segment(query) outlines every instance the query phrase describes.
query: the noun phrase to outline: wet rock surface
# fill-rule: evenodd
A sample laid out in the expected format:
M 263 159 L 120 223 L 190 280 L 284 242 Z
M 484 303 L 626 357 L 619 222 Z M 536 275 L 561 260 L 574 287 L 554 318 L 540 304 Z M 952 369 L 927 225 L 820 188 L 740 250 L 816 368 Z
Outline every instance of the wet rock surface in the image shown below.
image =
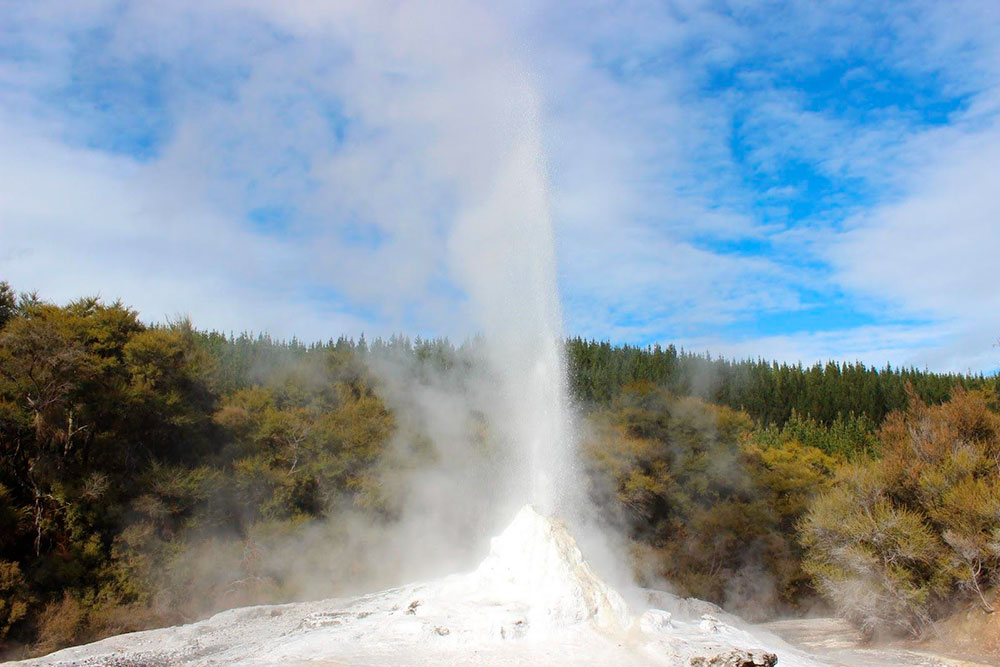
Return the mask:
M 734 649 L 725 653 L 709 656 L 695 656 L 690 661 L 691 667 L 774 667 L 779 659 L 775 654 L 762 651 L 750 651 L 739 649 Z

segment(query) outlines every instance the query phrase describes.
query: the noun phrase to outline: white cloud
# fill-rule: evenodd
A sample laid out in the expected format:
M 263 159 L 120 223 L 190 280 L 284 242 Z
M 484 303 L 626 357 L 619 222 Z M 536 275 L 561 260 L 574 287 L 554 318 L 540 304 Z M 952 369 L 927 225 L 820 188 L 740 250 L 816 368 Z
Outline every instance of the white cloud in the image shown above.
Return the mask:
M 255 235 L 195 200 L 171 201 L 156 170 L 131 160 L 24 136 L 26 128 L 3 124 L 0 135 L 0 233 L 3 239 L 0 270 L 19 289 L 38 290 L 43 297 L 63 302 L 92 293 L 139 306 L 144 316 L 157 321 L 189 314 L 199 326 L 224 330 L 267 330 L 287 337 L 307 331 L 319 336 L 345 331 L 360 331 L 364 323 L 347 314 L 323 312 L 322 304 L 303 302 L 298 264 L 302 250 L 294 245 Z
M 941 370 L 968 371 L 970 367 L 955 366 L 954 359 L 928 357 L 925 350 L 941 348 L 953 337 L 954 332 L 950 327 L 937 325 L 920 327 L 900 325 L 859 326 L 847 330 L 807 332 L 753 337 L 738 341 L 715 338 L 694 338 L 677 341 L 681 345 L 691 351 L 742 359 L 746 358 L 784 361 L 809 365 L 834 359 L 861 362 L 883 368 L 888 362 L 897 367 L 906 366 L 929 367 Z M 984 366 L 993 363 L 986 354 L 966 358 Z
M 945 10 L 936 3 L 923 8 L 925 20 L 908 22 L 901 27 L 910 49 L 896 52 L 903 66 L 914 68 L 930 62 L 953 92 L 968 95 L 962 108 L 953 112 L 948 125 L 913 130 L 899 140 L 892 169 L 893 195 L 852 217 L 843 233 L 833 237 L 825 252 L 836 271 L 835 279 L 847 288 L 884 305 L 880 314 L 901 319 L 913 317 L 937 323 L 947 334 L 911 348 L 909 357 L 937 368 L 959 371 L 997 369 L 1000 355 L 994 347 L 1000 333 L 1000 293 L 995 288 L 994 271 L 1000 251 L 1000 198 L 996 189 L 1000 173 L 1000 50 L 990 35 L 1000 28 L 1000 13 L 994 3 L 967 2 Z
M 844 285 L 888 302 L 898 317 L 916 316 L 950 323 L 955 330 L 953 338 L 922 354 L 935 368 L 941 365 L 956 370 L 995 368 L 1000 357 L 992 347 L 1000 335 L 1000 296 L 994 275 L 1000 253 L 1000 198 L 997 193 L 1000 159 L 1000 129 L 965 135 L 949 130 L 935 133 L 938 146 L 923 153 L 927 165 L 910 176 L 906 192 L 899 199 L 859 215 L 852 226 L 828 249 Z
M 994 120 L 1000 104 L 1000 58 L 987 38 L 998 19 L 994 3 L 909 3 L 904 12 L 840 3 L 790 3 L 780 9 L 782 21 L 741 4 L 722 12 L 708 3 L 563 4 L 234 2 L 116 3 L 17 3 L 7 16 L 24 58 L 0 64 L 0 277 L 59 300 L 94 291 L 127 300 L 152 320 L 186 311 L 203 327 L 263 329 L 310 338 L 394 329 L 456 335 L 483 326 L 456 288 L 474 289 L 474 268 L 455 260 L 453 230 L 463 205 L 488 198 L 495 174 L 537 112 L 548 163 L 565 309 L 572 333 L 624 340 L 682 339 L 789 358 L 797 354 L 912 360 L 946 368 L 993 368 L 983 342 L 995 339 L 997 303 L 987 273 L 1000 237 L 991 186 L 1000 154 Z M 778 76 L 821 58 L 851 57 L 860 45 L 887 65 L 971 98 L 949 127 L 930 131 L 905 110 L 893 109 L 862 125 L 823 109 Z M 145 60 L 162 65 L 164 101 L 171 129 L 167 143 L 147 161 L 104 152 L 88 131 L 97 123 L 131 122 L 128 106 L 98 111 L 77 99 L 72 108 L 59 91 Z M 810 225 L 784 228 L 782 200 L 801 191 L 790 183 L 757 197 L 730 150 L 733 109 L 745 112 L 749 169 L 767 172 L 791 155 L 809 162 L 828 177 L 854 179 L 881 200 L 842 203 L 853 217 L 843 235 L 831 227 L 840 213 L 817 212 Z M 767 313 L 798 311 L 837 289 L 890 324 L 740 341 L 710 332 Z M 257 231 L 245 221 L 248 210 L 261 206 L 294 207 L 287 230 Z M 102 43 L 90 60 L 78 58 L 79 36 L 100 26 Z M 736 87 L 712 89 L 711 78 L 738 64 Z M 756 254 L 725 251 L 724 243 L 755 242 L 769 248 Z M 778 222 L 763 226 L 754 205 L 763 201 Z

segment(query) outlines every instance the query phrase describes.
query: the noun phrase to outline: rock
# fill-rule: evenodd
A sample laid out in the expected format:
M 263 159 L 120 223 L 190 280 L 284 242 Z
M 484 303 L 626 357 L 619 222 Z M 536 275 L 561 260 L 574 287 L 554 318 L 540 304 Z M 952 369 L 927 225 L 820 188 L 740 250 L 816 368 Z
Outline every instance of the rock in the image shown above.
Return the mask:
M 702 615 L 699 627 L 703 632 L 710 633 L 715 633 L 719 632 L 720 626 L 720 620 L 713 615 L 707 614 Z
M 666 631 L 672 627 L 671 614 L 665 611 L 657 609 L 650 609 L 643 613 L 639 620 L 640 629 L 644 632 L 652 634 Z
M 313 629 L 331 626 L 341 625 L 345 622 L 347 613 L 342 611 L 324 611 L 311 614 L 302 620 L 300 627 Z
M 778 661 L 775 654 L 763 651 L 754 651 L 739 649 L 733 649 L 725 653 L 712 656 L 698 656 L 691 658 L 690 663 L 691 667 L 774 667 Z
M 509 624 L 501 626 L 500 631 L 500 635 L 502 639 L 518 639 L 523 637 L 527 634 L 528 626 L 527 621 L 520 619 Z

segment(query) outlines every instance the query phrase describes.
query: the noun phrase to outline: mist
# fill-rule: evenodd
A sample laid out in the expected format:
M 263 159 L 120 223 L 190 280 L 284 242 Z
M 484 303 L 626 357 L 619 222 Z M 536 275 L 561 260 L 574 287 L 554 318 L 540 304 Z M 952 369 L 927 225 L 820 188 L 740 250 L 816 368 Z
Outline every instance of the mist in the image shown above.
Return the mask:
M 542 512 L 563 514 L 580 509 L 581 485 L 575 450 L 574 418 L 569 405 L 549 187 L 543 137 L 542 102 L 530 64 L 502 25 L 473 5 L 461 4 L 430 21 L 431 12 L 402 7 L 353 16 L 362 26 L 372 22 L 406 30 L 402 40 L 382 39 L 360 44 L 352 68 L 367 80 L 385 81 L 384 72 L 394 73 L 391 83 L 377 84 L 376 94 L 366 96 L 366 115 L 403 146 L 419 148 L 420 154 L 408 154 L 448 196 L 443 213 L 433 217 L 433 225 L 442 244 L 448 281 L 461 293 L 460 319 L 481 336 L 478 357 L 482 382 L 464 387 L 461 395 L 443 393 L 437 380 L 415 389 L 417 395 L 405 397 L 397 388 L 400 371 L 384 364 L 376 367 L 392 403 L 417 413 L 433 443 L 442 449 L 441 461 L 464 461 L 458 434 L 467 414 L 481 415 L 493 441 L 503 450 L 487 466 L 488 483 L 473 487 L 490 504 L 476 513 L 487 517 L 511 516 L 521 504 L 534 503 Z M 435 516 L 444 508 L 464 505 L 470 495 L 461 480 L 478 477 L 440 469 L 424 484 L 413 484 L 423 516 Z M 421 213 L 402 201 L 383 213 L 378 202 L 357 201 L 359 209 L 373 214 L 375 224 L 385 226 L 388 220 L 414 221 Z M 440 318 L 427 320 L 434 331 L 448 331 L 450 322 Z M 415 308 L 433 313 L 436 301 L 417 298 Z M 434 40 L 435 48 L 427 49 L 425 40 Z M 419 247 L 407 251 L 420 257 Z
M 402 471 L 380 482 L 406 499 L 403 510 L 365 558 L 398 572 L 433 563 L 440 573 L 473 553 L 525 503 L 535 504 L 542 512 L 581 518 L 588 515 L 575 446 L 576 419 L 569 404 L 542 110 L 543 102 L 526 52 L 498 18 L 474 3 L 450 4 L 436 12 L 413 6 L 376 3 L 360 8 L 260 8 L 281 25 L 297 31 L 328 33 L 351 54 L 346 63 L 322 83 L 336 90 L 365 93 L 346 96 L 346 116 L 357 115 L 375 133 L 372 141 L 348 143 L 319 168 L 323 192 L 316 199 L 325 209 L 339 211 L 379 234 L 380 241 L 364 265 L 340 244 L 320 244 L 328 253 L 323 262 L 339 266 L 332 278 L 347 294 L 372 302 L 388 313 L 415 313 L 423 329 L 438 333 L 455 332 L 457 324 L 478 338 L 467 349 L 474 370 L 460 384 L 446 371 L 422 370 L 418 381 L 410 358 L 372 358 L 371 370 L 378 379 L 377 390 L 400 420 L 391 447 Z M 427 441 L 421 466 L 411 465 L 413 432 Z

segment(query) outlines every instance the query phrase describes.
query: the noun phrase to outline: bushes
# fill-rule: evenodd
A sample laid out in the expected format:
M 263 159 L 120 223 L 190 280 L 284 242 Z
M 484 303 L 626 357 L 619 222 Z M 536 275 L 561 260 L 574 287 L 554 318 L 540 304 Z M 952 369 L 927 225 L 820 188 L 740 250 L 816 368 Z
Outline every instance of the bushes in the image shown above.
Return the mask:
M 807 517 L 802 541 L 808 553 L 804 569 L 813 576 L 820 591 L 830 600 L 841 615 L 855 623 L 867 636 L 883 630 L 918 634 L 930 621 L 929 604 L 946 591 L 946 581 L 938 575 L 943 565 L 944 553 L 940 544 L 919 513 L 895 506 L 877 494 L 866 494 L 841 479 L 841 485 L 815 502 Z M 847 475 L 864 474 L 854 470 Z
M 1000 575 L 1000 418 L 990 410 L 982 393 L 958 391 L 949 402 L 931 408 L 912 396 L 907 410 L 889 415 L 878 434 L 883 457 L 880 461 L 850 465 L 841 472 L 833 489 L 815 499 L 801 526 L 801 541 L 806 550 L 805 568 L 815 579 L 818 587 L 840 612 L 870 634 L 885 631 L 919 635 L 933 619 L 951 610 L 959 599 L 972 597 L 989 607 L 984 592 Z
M 144 604 L 123 604 L 112 601 L 99 602 L 75 592 L 67 591 L 59 598 L 46 605 L 38 618 L 38 640 L 30 646 L 30 653 L 37 655 L 49 653 L 65 647 L 96 640 L 107 636 L 146 629 L 169 623 L 173 619 L 161 616 Z
M 60 600 L 54 601 L 46 605 L 38 620 L 38 635 L 41 639 L 33 645 L 33 652 L 37 654 L 45 654 L 81 641 L 85 636 L 86 613 L 78 598 L 70 592 L 66 592 Z
M 31 598 L 30 593 L 19 564 L 15 562 L 0 560 L 0 644 L 4 641 L 13 626 L 26 616 Z
M 595 415 L 587 454 L 598 506 L 618 505 L 630 532 L 646 585 L 661 585 L 664 579 L 683 594 L 708 599 L 757 620 L 793 609 L 813 594 L 800 564 L 801 552 L 793 537 L 796 524 L 806 510 L 808 499 L 829 481 L 836 462 L 820 450 L 783 437 L 763 439 L 745 414 L 690 398 L 677 398 L 647 382 L 630 385 L 609 409 Z
M 780 427 L 773 425 L 757 429 L 756 438 L 763 443 L 774 445 L 784 442 L 795 442 L 818 449 L 831 456 L 848 459 L 869 458 L 877 454 L 876 424 L 864 415 L 839 415 L 827 426 L 811 416 L 801 414 L 793 410 L 789 419 Z

